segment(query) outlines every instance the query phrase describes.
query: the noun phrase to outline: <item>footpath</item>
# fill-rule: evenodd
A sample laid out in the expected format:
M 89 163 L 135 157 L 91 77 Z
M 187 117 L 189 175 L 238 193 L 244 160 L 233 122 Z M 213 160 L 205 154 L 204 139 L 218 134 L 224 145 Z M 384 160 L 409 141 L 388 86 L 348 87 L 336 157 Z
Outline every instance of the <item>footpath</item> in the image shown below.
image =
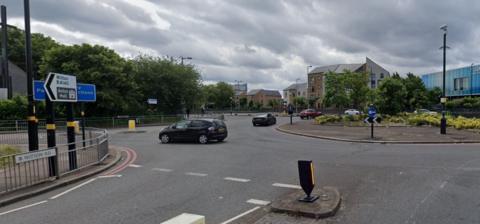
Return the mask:
M 106 159 L 102 162 L 98 164 L 73 172 L 64 176 L 57 180 L 52 179 L 51 181 L 47 181 L 41 184 L 36 185 L 7 193 L 0 196 L 0 207 L 31 197 L 65 186 L 80 181 L 98 174 L 103 172 L 111 168 L 117 164 L 122 158 L 121 151 L 119 147 L 113 146 L 109 146 L 109 154 Z
M 334 124 L 319 125 L 314 124 L 312 120 L 306 121 L 297 121 L 292 124 L 284 124 L 277 127 L 277 130 L 285 133 L 303 136 L 330 140 L 350 142 L 369 143 L 398 144 L 427 144 L 476 143 L 480 143 L 480 134 L 469 130 L 457 130 L 453 128 L 447 128 L 447 135 L 441 135 L 439 127 L 421 126 L 382 126 L 376 125 L 374 128 L 374 137 L 372 140 L 370 134 L 371 130 L 369 125 L 362 126 L 358 127 L 354 126 L 346 126 Z

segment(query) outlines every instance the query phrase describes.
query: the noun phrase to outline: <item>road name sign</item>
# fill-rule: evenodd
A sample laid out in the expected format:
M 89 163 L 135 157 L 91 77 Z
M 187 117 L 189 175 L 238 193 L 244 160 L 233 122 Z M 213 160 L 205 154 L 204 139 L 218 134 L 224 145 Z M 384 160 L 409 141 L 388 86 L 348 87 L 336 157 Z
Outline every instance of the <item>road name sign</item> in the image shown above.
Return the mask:
M 77 84 L 75 76 L 55 73 L 49 73 L 45 82 L 44 88 L 45 88 L 48 97 L 51 101 L 58 102 L 77 102 Z
M 150 98 L 152 99 L 148 99 L 147 102 L 147 103 L 151 105 L 155 105 L 158 104 L 158 100 L 156 99 Z
M 15 156 L 15 160 L 16 164 L 26 162 L 44 158 L 51 157 L 56 155 L 56 152 L 54 148 L 52 149 L 48 149 L 36 151 L 31 152 L 18 155 Z
M 96 86 L 93 84 L 89 84 L 77 83 L 77 102 L 95 102 L 96 100 Z M 34 83 L 34 100 L 38 101 L 42 101 L 46 99 L 46 95 L 44 85 L 45 81 L 35 80 Z

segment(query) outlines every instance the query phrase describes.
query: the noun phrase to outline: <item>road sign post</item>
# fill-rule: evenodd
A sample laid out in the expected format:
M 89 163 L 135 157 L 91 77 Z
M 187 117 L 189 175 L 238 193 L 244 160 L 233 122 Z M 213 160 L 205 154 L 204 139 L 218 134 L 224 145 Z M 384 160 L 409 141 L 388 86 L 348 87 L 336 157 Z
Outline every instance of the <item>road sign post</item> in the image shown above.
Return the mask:
M 53 107 L 53 102 L 52 102 L 48 99 L 46 99 L 46 107 L 47 117 L 46 121 L 47 137 L 47 146 L 49 149 L 57 147 L 56 146 L 56 139 L 55 134 L 56 130 L 55 121 L 55 115 Z M 56 158 L 52 156 L 48 158 L 49 170 L 49 176 L 51 177 L 56 176 L 58 175 L 56 166 L 58 165 L 56 162 Z
M 368 120 L 371 126 L 371 139 L 374 139 L 374 123 L 376 123 L 376 121 L 377 117 L 376 112 L 377 114 L 376 109 L 374 105 L 370 105 L 368 109 Z
M 313 202 L 319 198 L 318 196 L 312 196 L 311 193 L 313 190 L 315 185 L 313 161 L 306 161 L 300 160 L 298 161 L 298 165 L 300 184 L 306 195 L 307 196 L 299 199 L 298 198 L 299 201 L 304 202 L 312 203 Z
M 67 103 L 67 141 L 69 153 L 68 152 L 69 158 L 69 169 L 74 171 L 77 167 L 77 159 L 75 139 L 75 125 L 73 113 L 73 103 Z
M 293 107 L 290 103 L 288 106 L 288 113 L 290 116 L 290 125 L 292 125 L 293 115 Z

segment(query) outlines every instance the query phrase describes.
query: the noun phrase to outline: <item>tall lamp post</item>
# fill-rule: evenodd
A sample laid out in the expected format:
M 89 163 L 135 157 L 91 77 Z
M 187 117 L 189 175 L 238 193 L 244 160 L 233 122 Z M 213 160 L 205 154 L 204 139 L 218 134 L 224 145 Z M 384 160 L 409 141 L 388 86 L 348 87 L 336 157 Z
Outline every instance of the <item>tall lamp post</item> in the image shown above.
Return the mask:
M 182 62 L 185 60 L 192 60 L 192 57 L 186 57 L 180 56 L 181 61 L 181 65 L 185 64 Z
M 446 45 L 447 29 L 447 25 L 444 25 L 439 28 L 444 31 L 443 38 L 443 48 L 442 46 L 443 52 L 443 80 L 442 97 L 441 101 L 442 105 L 442 115 L 440 129 L 440 133 L 444 135 L 446 134 L 446 125 L 447 123 L 445 115 L 446 94 L 445 88 L 446 82 L 446 51 L 447 47 Z

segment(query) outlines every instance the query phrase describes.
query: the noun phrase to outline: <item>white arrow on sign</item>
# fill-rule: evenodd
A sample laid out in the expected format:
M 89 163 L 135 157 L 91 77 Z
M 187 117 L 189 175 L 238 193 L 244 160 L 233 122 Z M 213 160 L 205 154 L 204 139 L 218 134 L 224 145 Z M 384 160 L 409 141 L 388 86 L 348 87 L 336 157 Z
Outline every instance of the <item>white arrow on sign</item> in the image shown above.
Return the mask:
M 364 123 L 371 123 L 369 121 L 369 117 L 367 117 L 364 121 Z M 372 123 L 379 123 L 377 121 L 377 117 L 374 118 Z
M 44 85 L 48 97 L 51 101 L 62 102 L 77 102 L 77 86 L 76 77 L 71 75 L 67 75 L 55 73 L 49 73 Z

